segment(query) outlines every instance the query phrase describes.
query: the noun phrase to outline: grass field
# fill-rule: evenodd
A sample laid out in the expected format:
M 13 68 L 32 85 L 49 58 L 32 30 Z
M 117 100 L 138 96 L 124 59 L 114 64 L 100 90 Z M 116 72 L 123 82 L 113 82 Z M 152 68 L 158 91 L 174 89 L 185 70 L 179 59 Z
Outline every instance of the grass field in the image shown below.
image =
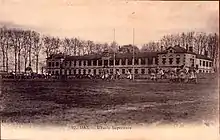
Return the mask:
M 144 81 L 137 81 L 133 82 L 124 80 L 115 82 L 109 82 L 82 80 L 67 82 L 2 82 L 1 99 L 1 118 L 4 123 L 22 123 L 49 124 L 63 125 L 72 124 L 85 124 L 89 125 L 104 124 L 130 125 L 133 124 L 150 124 L 155 123 L 162 124 L 185 123 L 199 123 L 204 121 L 216 121 L 218 113 L 218 93 L 217 78 L 205 78 L 199 79 L 199 83 L 195 84 L 167 83 L 156 83 Z

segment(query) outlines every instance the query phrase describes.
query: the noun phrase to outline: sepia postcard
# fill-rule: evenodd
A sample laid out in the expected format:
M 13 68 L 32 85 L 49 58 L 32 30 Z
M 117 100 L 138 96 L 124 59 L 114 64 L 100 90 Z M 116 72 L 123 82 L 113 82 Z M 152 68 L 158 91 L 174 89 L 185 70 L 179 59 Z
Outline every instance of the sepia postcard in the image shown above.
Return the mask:
M 0 116 L 1 122 L 0 139 L 5 140 L 216 140 L 220 139 L 219 134 L 219 14 L 219 1 L 158 1 L 136 0 L 0 0 Z

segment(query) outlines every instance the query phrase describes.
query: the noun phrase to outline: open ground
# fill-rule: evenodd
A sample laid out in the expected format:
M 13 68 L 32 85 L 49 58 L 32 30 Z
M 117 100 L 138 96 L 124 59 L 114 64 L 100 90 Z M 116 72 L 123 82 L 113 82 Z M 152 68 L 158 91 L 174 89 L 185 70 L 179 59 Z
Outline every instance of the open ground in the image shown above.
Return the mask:
M 211 76 L 198 79 L 198 84 L 170 83 L 158 82 L 158 83 L 141 80 L 133 81 L 124 80 L 113 82 L 104 82 L 100 80 L 95 81 L 87 80 L 74 80 L 66 82 L 57 81 L 55 82 L 30 81 L 16 82 L 2 82 L 1 87 L 1 117 L 3 123 L 26 123 L 60 125 L 76 124 L 81 125 L 113 124 L 120 125 L 137 125 L 157 123 L 160 124 L 165 124 L 188 123 L 213 122 L 217 121 L 218 113 L 218 91 L 217 76 Z

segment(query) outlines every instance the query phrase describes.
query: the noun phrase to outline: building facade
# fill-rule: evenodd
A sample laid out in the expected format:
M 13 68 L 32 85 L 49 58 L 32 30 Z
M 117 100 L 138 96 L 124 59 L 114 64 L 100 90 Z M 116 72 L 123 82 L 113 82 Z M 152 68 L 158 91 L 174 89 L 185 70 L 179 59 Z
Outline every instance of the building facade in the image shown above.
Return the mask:
M 173 46 L 175 47 L 170 47 L 163 51 L 159 52 L 140 52 L 130 53 L 111 53 L 105 52 L 102 54 L 98 54 L 79 56 L 65 56 L 61 54 L 52 55 L 47 58 L 47 73 L 54 75 L 84 75 L 89 74 L 100 75 L 103 71 L 107 71 L 113 74 L 115 74 L 117 70 L 120 74 L 125 75 L 128 71 L 136 75 L 144 75 L 149 74 L 151 70 L 155 70 L 157 68 L 161 68 L 165 70 L 173 68 L 179 68 L 183 66 L 186 68 L 194 67 L 198 69 L 198 72 L 203 73 L 210 73 L 214 72 L 213 65 L 213 60 L 204 55 L 198 55 L 193 52 L 191 48 L 187 49 L 177 46 Z

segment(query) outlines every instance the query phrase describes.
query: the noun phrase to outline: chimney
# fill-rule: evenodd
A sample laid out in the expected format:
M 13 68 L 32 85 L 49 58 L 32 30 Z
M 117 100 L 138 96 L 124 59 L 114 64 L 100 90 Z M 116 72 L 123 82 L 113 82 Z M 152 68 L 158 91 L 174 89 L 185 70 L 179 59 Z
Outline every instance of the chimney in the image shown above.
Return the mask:
M 161 46 L 161 51 L 163 51 L 163 46 Z
M 186 44 L 186 51 L 189 51 L 188 44 Z

